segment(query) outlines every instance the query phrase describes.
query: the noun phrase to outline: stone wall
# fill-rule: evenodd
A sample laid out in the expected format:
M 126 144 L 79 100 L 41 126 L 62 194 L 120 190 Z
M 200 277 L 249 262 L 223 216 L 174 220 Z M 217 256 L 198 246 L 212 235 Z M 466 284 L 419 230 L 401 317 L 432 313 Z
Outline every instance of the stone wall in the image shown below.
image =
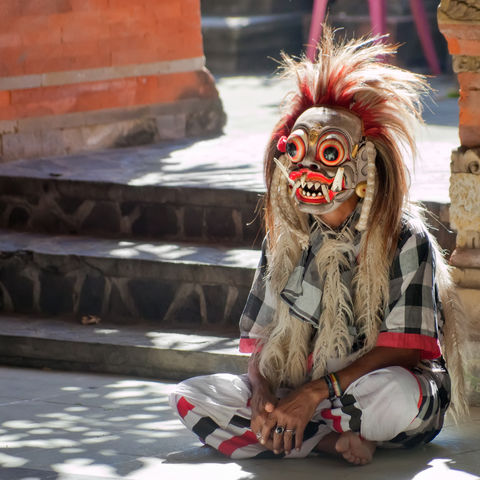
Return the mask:
M 96 0 L 9 0 L 0 3 L 0 157 L 4 162 L 17 158 L 68 154 L 72 152 L 116 146 L 135 145 L 161 140 L 204 134 L 218 133 L 226 120 L 213 79 L 204 66 L 199 0 L 177 0 L 173 2 L 143 2 Z
M 452 153 L 450 188 L 450 224 L 457 232 L 456 248 L 451 257 L 457 289 L 473 327 L 470 336 L 474 353 L 468 378 L 473 394 L 473 402 L 480 405 L 480 356 L 477 351 L 480 344 L 480 312 L 478 308 L 480 301 L 480 119 L 479 113 L 480 107 L 480 6 L 477 0 L 441 0 L 438 11 L 438 21 L 440 30 L 446 37 L 449 50 L 453 58 L 453 68 L 458 77 L 460 89 L 459 108 L 459 127 L 460 147 Z

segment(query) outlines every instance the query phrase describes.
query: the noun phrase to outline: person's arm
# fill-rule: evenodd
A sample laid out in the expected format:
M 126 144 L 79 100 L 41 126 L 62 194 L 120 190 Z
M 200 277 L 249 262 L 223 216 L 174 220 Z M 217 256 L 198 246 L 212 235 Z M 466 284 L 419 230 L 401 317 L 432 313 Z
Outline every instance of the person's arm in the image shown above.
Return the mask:
M 274 410 L 278 400 L 273 393 L 267 380 L 262 375 L 259 370 L 258 363 L 258 355 L 254 353 L 250 357 L 248 365 L 248 376 L 250 381 L 252 392 L 252 396 L 250 400 L 250 406 L 252 411 L 251 422 L 251 428 L 254 433 L 260 433 L 270 413 Z M 268 436 L 265 442 L 261 442 L 268 448 L 273 449 L 273 445 Z
M 262 433 L 262 439 L 268 439 L 276 426 L 281 426 L 288 430 L 295 432 L 295 448 L 300 450 L 303 440 L 303 434 L 306 426 L 313 416 L 318 405 L 329 396 L 328 386 L 325 380 L 321 378 L 307 383 L 292 392 L 279 402 L 263 424 Z M 410 369 L 417 364 L 420 359 L 420 351 L 418 350 L 383 347 L 376 347 L 343 369 L 335 373 L 344 392 L 349 385 L 359 378 L 375 370 L 392 366 L 402 366 Z M 273 433 L 273 448 L 276 453 L 283 451 L 289 453 L 293 447 L 292 440 L 293 435 L 289 434 L 279 435 Z
M 376 347 L 358 359 L 348 366 L 337 372 L 335 374 L 340 384 L 342 391 L 345 391 L 351 383 L 370 372 L 383 368 L 394 366 L 400 366 L 410 369 L 417 365 L 420 360 L 420 350 L 396 348 L 382 347 Z M 317 406 L 325 398 L 324 394 L 326 383 L 322 378 L 308 383 L 304 386 L 307 393 L 311 395 Z

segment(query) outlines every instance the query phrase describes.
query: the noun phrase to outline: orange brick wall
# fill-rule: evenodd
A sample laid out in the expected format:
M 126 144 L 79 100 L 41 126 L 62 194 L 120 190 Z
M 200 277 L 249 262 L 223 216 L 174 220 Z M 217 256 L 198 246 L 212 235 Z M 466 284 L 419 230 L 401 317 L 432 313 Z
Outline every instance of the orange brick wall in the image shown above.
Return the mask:
M 96 81 L 89 80 L 89 70 L 172 61 L 203 57 L 199 0 L 7 0 L 0 2 L 0 79 L 12 77 L 21 83 L 21 79 L 52 72 L 84 71 L 84 81 L 63 85 L 0 90 L 0 121 L 104 109 L 173 102 L 179 99 L 213 97 L 217 95 L 211 78 L 203 70 L 156 75 L 130 75 L 126 77 Z
M 110 0 L 7 0 L 0 2 L 0 76 L 13 76 L 48 72 L 142 63 L 203 56 L 199 0 Z
M 9 92 L 0 92 L 0 120 L 6 120 L 81 112 L 86 112 L 97 110 L 172 102 L 177 99 L 196 98 L 210 98 L 216 95 L 208 74 L 201 72 L 187 72 L 178 74 L 143 77 L 145 76 L 98 82 L 87 82 L 68 85 L 16 90 Z
M 472 61 L 469 67 L 457 67 L 456 72 L 458 76 L 460 91 L 459 105 L 460 109 L 459 120 L 459 134 L 462 147 L 472 148 L 480 146 L 480 71 L 477 66 L 477 61 Z M 468 64 L 469 59 L 480 58 L 480 20 L 472 20 L 467 13 L 465 19 L 448 17 L 440 9 L 438 18 L 440 30 L 447 40 L 449 52 L 453 57 L 455 70 L 455 58 L 459 59 L 461 64 Z M 473 71 L 465 71 L 461 68 L 473 68 Z

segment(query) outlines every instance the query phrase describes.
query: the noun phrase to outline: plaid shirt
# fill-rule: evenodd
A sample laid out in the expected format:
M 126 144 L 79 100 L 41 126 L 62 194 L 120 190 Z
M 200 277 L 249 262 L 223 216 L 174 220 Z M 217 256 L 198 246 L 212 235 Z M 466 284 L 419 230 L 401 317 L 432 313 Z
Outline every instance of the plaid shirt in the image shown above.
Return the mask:
M 378 346 L 417 349 L 421 350 L 422 359 L 432 359 L 440 357 L 439 337 L 443 322 L 435 275 L 434 248 L 424 225 L 405 214 L 395 256 L 390 267 L 389 303 L 384 313 L 376 344 Z M 291 315 L 316 327 L 320 318 L 323 280 L 315 265 L 314 259 L 322 244 L 323 233 L 317 230 L 310 235 L 310 247 L 303 251 L 298 264 L 291 274 L 284 289 L 280 294 L 281 301 L 285 301 L 289 306 Z M 263 241 L 261 257 L 247 301 L 240 320 L 240 351 L 246 353 L 253 352 L 259 340 L 263 340 L 264 328 L 271 322 L 278 297 L 274 295 L 266 278 L 267 266 L 266 241 Z M 357 232 L 354 238 L 353 254 L 349 261 L 350 267 L 341 272 L 342 283 L 350 285 L 356 268 L 361 234 Z M 356 329 L 353 325 L 350 332 L 354 337 L 354 351 L 359 349 L 364 343 L 356 334 Z M 358 208 L 344 224 L 352 228 L 357 223 L 358 215 Z

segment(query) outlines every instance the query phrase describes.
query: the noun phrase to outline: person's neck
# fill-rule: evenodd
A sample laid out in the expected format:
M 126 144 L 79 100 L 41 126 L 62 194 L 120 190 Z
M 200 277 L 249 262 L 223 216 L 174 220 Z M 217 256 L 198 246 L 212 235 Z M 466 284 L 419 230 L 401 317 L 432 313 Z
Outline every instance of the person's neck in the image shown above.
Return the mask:
M 338 228 L 351 214 L 354 210 L 358 202 L 358 198 L 356 195 L 352 195 L 351 197 L 334 210 L 318 217 L 326 224 L 332 228 Z

